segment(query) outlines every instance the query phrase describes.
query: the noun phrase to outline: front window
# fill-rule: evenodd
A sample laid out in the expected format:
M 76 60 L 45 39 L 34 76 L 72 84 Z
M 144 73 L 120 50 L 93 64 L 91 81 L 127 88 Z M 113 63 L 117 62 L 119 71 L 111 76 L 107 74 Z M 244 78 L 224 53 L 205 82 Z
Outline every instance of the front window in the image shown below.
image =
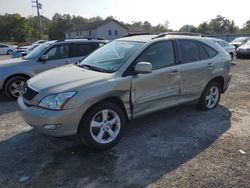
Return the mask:
M 246 42 L 245 45 L 250 45 L 250 40 Z
M 54 60 L 58 59 L 69 58 L 69 45 L 58 45 L 51 48 L 51 49 L 47 51 L 44 55 L 48 55 L 48 60 Z
M 42 44 L 37 47 L 29 53 L 28 54 L 28 55 L 23 58 L 25 59 L 34 59 L 38 58 L 39 55 L 46 49 L 51 45 L 49 43 L 45 43 L 43 44 Z
M 136 42 L 118 41 L 114 41 L 112 42 L 107 44 L 100 48 L 95 51 L 81 62 L 80 65 L 92 68 L 94 70 L 106 72 L 114 72 L 120 69 L 132 55 L 136 53 L 143 45 L 144 43 L 140 42 Z

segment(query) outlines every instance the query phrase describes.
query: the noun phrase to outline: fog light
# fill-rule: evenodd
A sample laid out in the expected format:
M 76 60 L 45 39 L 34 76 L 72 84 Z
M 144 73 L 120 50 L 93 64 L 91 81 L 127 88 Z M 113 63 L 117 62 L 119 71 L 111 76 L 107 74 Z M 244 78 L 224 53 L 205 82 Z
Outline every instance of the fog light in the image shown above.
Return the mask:
M 55 130 L 57 127 L 57 125 L 51 124 L 47 125 L 44 125 L 44 128 L 48 130 Z

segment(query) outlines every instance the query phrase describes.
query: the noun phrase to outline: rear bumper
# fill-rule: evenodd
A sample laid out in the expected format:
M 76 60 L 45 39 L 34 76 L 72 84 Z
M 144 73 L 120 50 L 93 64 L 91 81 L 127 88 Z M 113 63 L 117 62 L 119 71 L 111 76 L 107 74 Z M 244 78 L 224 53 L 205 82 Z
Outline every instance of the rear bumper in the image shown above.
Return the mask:
M 47 135 L 56 136 L 69 136 L 77 134 L 78 126 L 82 115 L 78 112 L 81 111 L 77 108 L 64 110 L 56 111 L 46 109 L 35 106 L 28 106 L 24 104 L 22 96 L 21 95 L 18 99 L 18 104 L 20 109 L 21 109 L 20 113 L 23 119 L 31 126 L 39 132 L 40 132 Z
M 227 88 L 228 89 L 232 76 L 231 72 L 230 74 L 227 75 L 225 79 L 224 87 L 222 93 L 226 92 Z

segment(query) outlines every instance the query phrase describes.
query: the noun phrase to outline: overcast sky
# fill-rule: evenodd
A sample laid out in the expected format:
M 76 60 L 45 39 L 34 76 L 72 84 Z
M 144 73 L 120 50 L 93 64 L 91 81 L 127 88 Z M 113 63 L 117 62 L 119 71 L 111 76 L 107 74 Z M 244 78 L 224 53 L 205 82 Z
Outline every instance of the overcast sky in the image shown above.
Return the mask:
M 141 0 L 40 0 L 43 6 L 41 11 L 42 15 L 50 18 L 57 12 L 61 14 L 65 14 L 78 15 L 89 18 L 89 17 L 100 16 L 104 18 L 111 15 L 115 17 L 118 20 L 130 23 L 134 21 L 149 21 L 152 25 L 163 24 L 167 19 L 169 22 L 169 27 L 173 29 L 177 29 L 186 24 L 191 24 L 197 26 L 204 21 L 208 21 L 217 15 L 221 15 L 235 22 L 241 28 L 245 22 L 250 19 L 250 0 L 240 0 L 236 1 L 232 0 L 181 0 L 155 0 L 151 1 Z M 0 0 L 0 14 L 9 13 L 18 13 L 23 16 L 36 15 L 36 9 L 31 7 L 31 0 Z

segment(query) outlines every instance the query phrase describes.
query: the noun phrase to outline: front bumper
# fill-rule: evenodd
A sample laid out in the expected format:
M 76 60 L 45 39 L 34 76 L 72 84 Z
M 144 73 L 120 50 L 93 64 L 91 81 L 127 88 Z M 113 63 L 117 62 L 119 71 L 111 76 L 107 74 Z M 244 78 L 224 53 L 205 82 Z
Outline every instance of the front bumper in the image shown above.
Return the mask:
M 250 49 L 245 50 L 247 49 L 240 49 L 242 50 L 237 50 L 236 53 L 237 56 L 249 56 L 250 54 Z
M 23 99 L 21 95 L 18 99 L 18 104 L 20 109 L 21 109 L 20 113 L 23 119 L 31 126 L 39 132 L 40 132 L 47 135 L 56 136 L 68 136 L 77 134 L 78 126 L 82 117 L 82 115 L 79 109 L 78 108 L 56 111 L 50 110 L 42 108 L 35 106 L 27 106 L 23 101 Z

